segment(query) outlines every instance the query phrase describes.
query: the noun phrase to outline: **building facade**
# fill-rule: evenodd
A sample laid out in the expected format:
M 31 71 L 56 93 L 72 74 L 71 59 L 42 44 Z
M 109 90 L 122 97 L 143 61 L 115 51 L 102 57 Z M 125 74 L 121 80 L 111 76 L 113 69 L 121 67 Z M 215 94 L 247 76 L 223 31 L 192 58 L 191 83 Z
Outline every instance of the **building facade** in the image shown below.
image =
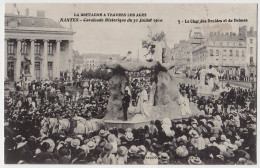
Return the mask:
M 246 36 L 246 43 L 247 47 L 246 51 L 247 63 L 247 67 L 248 71 L 246 73 L 247 76 L 254 78 L 256 78 L 257 69 L 256 64 L 257 66 L 257 33 L 258 32 L 254 31 L 253 27 L 250 27 L 250 31 L 247 31 L 247 29 L 245 26 L 244 30 L 242 30 L 241 34 L 246 31 L 245 38 Z
M 69 72 L 70 75 L 72 71 L 72 50 L 73 36 L 74 32 L 70 29 L 64 28 L 58 23 L 51 19 L 45 17 L 45 11 L 37 11 L 37 17 L 29 16 L 29 11 L 27 8 L 25 16 L 5 13 L 5 59 L 5 78 L 11 81 L 18 81 L 24 73 L 25 64 L 26 60 L 30 60 L 30 73 L 29 77 L 33 80 L 38 80 L 60 78 L 60 72 Z
M 211 32 L 205 43 L 202 44 L 194 47 L 192 52 L 193 58 L 193 64 L 194 68 L 206 68 L 210 65 L 220 70 L 224 71 L 224 73 L 230 76 L 234 76 L 239 75 L 245 76 L 246 60 L 246 43 L 245 38 L 244 36 L 236 35 L 236 34 L 232 32 L 223 34 L 224 33 L 220 34 L 220 32 Z
M 84 60 L 83 65 L 84 63 L 83 67 L 87 70 L 95 70 L 101 67 L 100 66 L 100 65 L 105 63 L 107 61 L 116 61 L 120 59 L 120 55 L 118 54 L 94 54 L 88 53 L 90 54 L 82 54 L 82 56 Z
M 193 62 L 192 59 L 193 59 L 192 55 L 193 47 L 201 45 L 203 42 L 204 38 L 201 32 L 201 28 L 199 27 L 195 27 L 192 35 L 192 30 L 190 30 L 189 39 L 187 40 L 180 40 L 178 44 L 175 44 L 173 50 L 174 60 L 176 67 L 180 70 L 191 70 L 193 66 Z
M 209 65 L 212 65 L 222 71 L 228 76 L 252 77 L 252 78 L 256 77 L 256 70 L 257 50 L 256 46 L 257 42 L 256 35 L 257 37 L 257 32 L 253 30 L 253 27 L 250 28 L 250 31 L 247 31 L 247 26 L 243 26 L 239 28 L 238 35 L 232 32 L 226 33 L 214 32 L 210 32 L 209 37 L 202 44 L 194 46 L 192 52 L 193 68 L 205 68 Z
M 179 43 L 174 45 L 174 51 L 173 49 L 174 57 L 174 61 L 177 69 L 184 70 L 190 67 L 190 66 L 192 55 L 190 42 L 185 40 L 180 40 Z

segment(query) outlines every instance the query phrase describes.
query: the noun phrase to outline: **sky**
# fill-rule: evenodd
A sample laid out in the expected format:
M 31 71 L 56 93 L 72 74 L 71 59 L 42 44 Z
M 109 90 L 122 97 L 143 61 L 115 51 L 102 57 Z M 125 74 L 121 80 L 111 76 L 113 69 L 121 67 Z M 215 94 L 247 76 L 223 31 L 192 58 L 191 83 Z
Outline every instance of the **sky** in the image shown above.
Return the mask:
M 146 13 L 146 18 L 164 19 L 162 23 L 107 23 L 105 22 L 101 23 L 85 22 L 71 23 L 75 33 L 73 39 L 73 49 L 78 50 L 80 54 L 85 53 L 119 54 L 122 56 L 126 55 L 128 51 L 132 52 L 133 57 L 146 54 L 146 50 L 142 48 L 141 42 L 146 39 L 149 32 L 148 25 L 153 34 L 163 31 L 165 32 L 168 45 L 171 48 L 181 40 L 187 40 L 191 29 L 194 30 L 194 27 L 202 27 L 202 31 L 206 33 L 212 31 L 231 32 L 238 32 L 239 26 L 247 25 L 248 30 L 252 25 L 256 31 L 257 27 L 257 4 L 82 4 L 65 3 L 61 4 L 41 4 L 17 3 L 16 5 L 21 15 L 25 15 L 25 9 L 29 8 L 30 12 L 30 16 L 36 16 L 36 10 L 45 10 L 45 17 L 58 21 L 62 18 L 73 18 L 75 13 Z M 247 19 L 248 23 L 205 23 L 201 24 L 189 23 L 184 23 L 186 18 L 186 20 L 209 19 Z M 5 13 L 12 13 L 14 10 L 13 4 L 6 4 Z M 70 27 L 70 23 L 62 23 L 60 24 L 68 28 Z M 184 21 L 179 24 L 177 20 Z M 112 17 L 116 19 L 117 17 Z

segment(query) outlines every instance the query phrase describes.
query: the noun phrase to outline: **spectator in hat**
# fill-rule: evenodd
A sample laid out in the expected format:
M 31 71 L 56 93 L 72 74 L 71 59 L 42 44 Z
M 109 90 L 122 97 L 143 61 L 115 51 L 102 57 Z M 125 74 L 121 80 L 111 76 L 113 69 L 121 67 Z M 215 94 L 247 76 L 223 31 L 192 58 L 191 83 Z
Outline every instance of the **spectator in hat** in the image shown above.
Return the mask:
M 204 161 L 203 163 L 199 157 L 191 156 L 190 156 L 188 160 L 189 165 L 204 165 Z
M 116 156 L 117 162 L 117 164 L 122 165 L 127 164 L 127 157 L 128 151 L 126 147 L 124 146 L 120 146 L 118 149 L 117 154 L 117 158 Z
M 39 153 L 35 159 L 36 163 L 44 163 L 45 160 L 49 159 L 53 160 L 54 159 L 54 155 L 50 152 L 48 152 L 49 148 L 50 148 L 50 144 L 47 142 L 43 142 L 45 143 L 42 143 L 41 147 L 40 151 L 41 149 L 41 153 Z
M 115 135 L 114 134 L 110 134 L 108 137 L 108 143 L 110 143 L 113 147 L 112 151 L 110 152 L 113 153 L 115 154 L 117 151 L 117 147 L 118 143 L 117 145 L 117 139 Z
M 175 156 L 176 160 L 176 163 L 179 164 L 187 164 L 188 158 L 187 158 L 189 153 L 186 147 L 187 146 L 180 146 L 176 148 L 176 158 Z
M 58 151 L 60 157 L 58 161 L 59 164 L 69 164 L 70 162 L 71 156 L 70 151 L 67 147 L 63 146 L 64 147 L 61 147 Z
M 164 152 L 165 153 L 161 153 L 159 157 L 158 164 L 160 164 L 164 165 L 169 164 L 169 155 L 168 154 Z
M 98 164 L 108 164 L 113 165 L 117 164 L 117 160 L 114 154 L 111 153 L 113 148 L 113 147 L 110 143 L 106 143 L 104 147 L 103 153 L 100 156 L 97 161 Z

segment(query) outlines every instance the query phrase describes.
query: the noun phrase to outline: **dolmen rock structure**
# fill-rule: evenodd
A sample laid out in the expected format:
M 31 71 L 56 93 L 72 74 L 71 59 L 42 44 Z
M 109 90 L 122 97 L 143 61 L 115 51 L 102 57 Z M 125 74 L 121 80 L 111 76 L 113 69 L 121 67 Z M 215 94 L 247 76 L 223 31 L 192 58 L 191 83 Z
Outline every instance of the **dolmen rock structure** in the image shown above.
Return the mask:
M 128 80 L 125 71 L 134 72 L 138 72 L 144 70 L 153 70 L 154 74 L 154 80 L 156 84 L 156 88 L 154 96 L 154 105 L 147 107 L 150 112 L 149 120 L 161 119 L 166 117 L 179 119 L 183 117 L 181 117 L 181 112 L 180 107 L 178 103 L 179 96 L 180 96 L 178 84 L 174 77 L 173 77 L 169 71 L 170 69 L 174 68 L 174 64 L 165 63 L 161 63 L 157 61 L 148 62 L 134 61 L 130 61 L 132 62 L 122 60 L 118 62 L 106 62 L 100 66 L 104 69 L 110 69 L 113 71 L 113 75 L 109 82 L 110 97 L 109 98 L 107 108 L 107 113 L 104 120 L 122 120 L 123 118 L 122 98 L 123 98 L 125 88 L 127 84 Z

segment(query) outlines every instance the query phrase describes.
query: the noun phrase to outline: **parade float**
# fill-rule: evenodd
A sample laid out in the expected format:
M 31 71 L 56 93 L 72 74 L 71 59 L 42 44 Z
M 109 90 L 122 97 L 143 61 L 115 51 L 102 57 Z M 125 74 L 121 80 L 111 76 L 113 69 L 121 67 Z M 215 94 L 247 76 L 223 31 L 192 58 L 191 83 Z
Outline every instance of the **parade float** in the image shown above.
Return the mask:
M 114 62 L 107 62 L 100 66 L 104 69 L 110 69 L 113 71 L 113 75 L 109 82 L 110 97 L 109 98 L 107 108 L 107 113 L 103 120 L 106 126 L 108 127 L 129 128 L 127 127 L 136 128 L 141 127 L 148 124 L 152 120 L 160 120 L 164 118 L 176 119 L 180 119 L 187 118 L 193 115 L 200 115 L 201 113 L 194 104 L 190 103 L 190 111 L 192 111 L 191 115 L 187 116 L 183 116 L 181 112 L 180 98 L 180 94 L 178 84 L 174 77 L 169 72 L 169 70 L 175 67 L 171 64 L 165 63 L 163 64 L 157 61 L 146 62 L 134 61 L 130 61 L 132 62 L 122 60 L 116 63 Z M 131 109 L 129 109 L 129 114 L 131 111 L 135 111 L 127 121 L 123 121 L 123 106 L 122 108 L 124 92 L 128 82 L 126 72 L 139 72 L 143 70 L 153 70 L 154 73 L 153 76 L 155 82 L 152 91 L 149 96 L 149 103 L 147 103 L 142 110 Z
M 200 79 L 198 84 L 196 85 L 198 89 L 198 95 L 201 96 L 210 97 L 214 97 L 218 98 L 220 96 L 221 92 L 227 91 L 227 88 L 221 86 L 220 82 L 219 81 L 219 76 L 221 76 L 221 75 L 216 69 L 211 66 L 208 67 L 210 68 L 200 70 Z

